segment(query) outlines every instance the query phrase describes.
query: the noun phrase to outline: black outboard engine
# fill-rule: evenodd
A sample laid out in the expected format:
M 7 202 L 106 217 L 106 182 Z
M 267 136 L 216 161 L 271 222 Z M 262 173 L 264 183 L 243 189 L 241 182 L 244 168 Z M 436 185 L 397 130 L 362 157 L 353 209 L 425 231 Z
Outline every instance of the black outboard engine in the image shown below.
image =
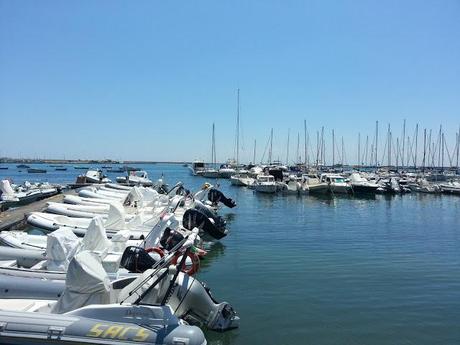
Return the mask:
M 130 246 L 125 249 L 120 262 L 120 266 L 126 269 L 132 273 L 142 273 L 153 266 L 156 262 L 144 249 L 139 247 L 134 246 Z
M 190 190 L 187 189 L 182 186 L 179 186 L 176 190 L 175 194 L 177 195 L 186 196 L 190 195 Z
M 211 211 L 208 210 L 204 207 L 198 209 L 195 208 L 186 210 L 183 216 L 183 227 L 189 230 L 191 230 L 196 227 L 202 230 L 206 234 L 210 236 L 215 239 L 221 239 L 227 235 L 227 231 L 225 228 L 226 222 L 222 217 L 214 215 Z M 204 210 L 205 208 L 207 212 Z
M 184 239 L 184 236 L 180 233 L 176 231 L 171 230 L 170 228 L 166 228 L 160 240 L 160 243 L 163 248 L 169 251 L 174 248 L 174 247 Z
M 211 188 L 208 193 L 208 200 L 212 202 L 214 204 L 216 204 L 220 202 L 226 206 L 230 208 L 232 208 L 236 206 L 236 202 L 230 198 L 228 198 L 220 191 L 214 188 Z

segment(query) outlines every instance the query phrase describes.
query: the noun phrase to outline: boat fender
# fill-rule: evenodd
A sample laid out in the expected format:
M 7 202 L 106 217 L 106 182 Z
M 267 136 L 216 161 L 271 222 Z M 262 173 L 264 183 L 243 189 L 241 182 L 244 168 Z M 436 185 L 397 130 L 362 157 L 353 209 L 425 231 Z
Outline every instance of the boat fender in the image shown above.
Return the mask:
M 192 264 L 190 268 L 187 268 L 186 264 L 190 262 L 187 260 L 182 268 L 182 272 L 183 272 L 191 276 L 195 274 L 199 269 L 200 265 L 200 260 L 198 254 L 197 254 L 193 252 L 188 252 L 187 255 L 187 259 L 189 258 Z M 182 259 L 182 254 L 178 254 L 173 257 L 172 262 L 173 265 L 177 265 Z

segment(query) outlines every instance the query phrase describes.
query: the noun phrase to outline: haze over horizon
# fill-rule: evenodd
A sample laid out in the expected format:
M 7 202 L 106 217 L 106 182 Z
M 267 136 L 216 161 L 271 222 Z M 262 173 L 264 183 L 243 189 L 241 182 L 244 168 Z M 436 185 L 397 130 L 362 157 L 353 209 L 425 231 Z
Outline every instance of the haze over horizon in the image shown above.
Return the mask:
M 384 148 L 388 123 L 392 126 L 393 138 L 401 136 L 403 119 L 407 120 L 406 136 L 412 137 L 415 125 L 419 124 L 419 152 L 423 138 L 423 128 L 433 129 L 434 141 L 441 124 L 444 129 L 447 145 L 452 154 L 460 124 L 460 2 L 376 1 L 236 1 L 225 3 L 209 1 L 179 2 L 140 1 L 136 2 L 106 1 L 97 2 L 23 1 L 0 0 L 0 116 L 2 123 L 0 142 L 0 156 L 42 158 L 141 160 L 158 161 L 189 161 L 198 158 L 210 160 L 212 122 L 216 124 L 216 149 L 219 162 L 234 157 L 236 117 L 236 89 L 241 89 L 241 161 L 252 161 L 253 143 L 257 139 L 257 161 L 262 157 L 270 132 L 274 128 L 274 159 L 285 160 L 287 136 L 290 129 L 290 157 L 295 157 L 298 132 L 303 153 L 303 121 L 306 120 L 311 143 L 310 154 L 316 151 L 316 132 L 325 126 L 327 161 L 331 161 L 331 130 L 335 129 L 338 146 L 343 135 L 348 163 L 356 163 L 358 132 L 363 144 L 367 134 L 372 141 L 376 120 L 380 121 L 379 150 Z

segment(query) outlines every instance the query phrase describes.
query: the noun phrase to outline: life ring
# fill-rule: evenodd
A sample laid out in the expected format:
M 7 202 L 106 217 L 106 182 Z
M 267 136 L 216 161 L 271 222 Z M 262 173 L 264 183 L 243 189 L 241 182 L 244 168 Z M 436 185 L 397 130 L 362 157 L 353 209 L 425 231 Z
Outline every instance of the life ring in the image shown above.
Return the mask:
M 200 262 L 199 256 L 196 253 L 188 252 L 187 257 L 192 261 L 192 265 L 191 268 L 187 269 L 184 263 L 184 267 L 181 270 L 189 275 L 193 275 L 194 274 L 199 270 Z M 180 257 L 181 259 L 183 254 L 177 253 L 173 258 L 171 262 L 172 264 L 177 265 Z
M 148 253 L 154 252 L 160 255 L 161 258 L 163 258 L 165 254 L 164 255 L 164 251 L 160 248 L 156 247 L 149 247 L 151 248 L 147 248 L 144 250 Z

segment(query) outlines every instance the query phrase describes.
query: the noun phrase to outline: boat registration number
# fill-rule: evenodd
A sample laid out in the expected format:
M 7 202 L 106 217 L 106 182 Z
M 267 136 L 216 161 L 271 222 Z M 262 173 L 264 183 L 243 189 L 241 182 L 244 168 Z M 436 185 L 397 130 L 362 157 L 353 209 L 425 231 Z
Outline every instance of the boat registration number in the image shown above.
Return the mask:
M 96 323 L 90 330 L 87 334 L 87 336 L 92 337 L 112 339 L 126 340 L 142 342 L 149 338 L 151 332 L 143 328 L 137 327 L 126 326 L 116 325 L 110 325 L 102 323 Z

